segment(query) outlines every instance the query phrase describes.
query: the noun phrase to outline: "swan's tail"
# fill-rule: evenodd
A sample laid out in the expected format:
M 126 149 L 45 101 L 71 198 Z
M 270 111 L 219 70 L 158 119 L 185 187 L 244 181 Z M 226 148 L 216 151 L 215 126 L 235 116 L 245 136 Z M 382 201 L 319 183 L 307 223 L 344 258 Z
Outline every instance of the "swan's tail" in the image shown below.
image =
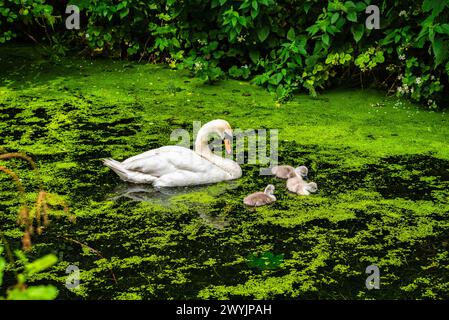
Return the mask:
M 111 169 L 124 181 L 134 183 L 141 183 L 143 184 L 148 183 L 152 183 L 158 178 L 147 174 L 143 173 L 126 169 L 123 166 L 123 164 L 111 158 L 107 159 L 103 159 L 103 164 Z
M 126 169 L 123 168 L 121 163 L 111 158 L 107 159 L 103 159 L 103 164 L 113 170 L 121 179 L 125 181 L 129 181 L 130 176 Z

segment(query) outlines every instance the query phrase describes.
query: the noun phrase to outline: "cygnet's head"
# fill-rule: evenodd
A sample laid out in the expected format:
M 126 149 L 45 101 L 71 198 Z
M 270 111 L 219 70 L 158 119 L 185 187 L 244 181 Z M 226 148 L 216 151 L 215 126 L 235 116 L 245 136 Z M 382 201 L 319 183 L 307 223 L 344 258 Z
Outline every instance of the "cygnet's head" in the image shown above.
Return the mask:
M 308 172 L 308 168 L 305 166 L 302 166 L 295 168 L 295 170 L 294 170 L 297 176 L 300 177 L 307 179 Z
M 275 189 L 274 185 L 271 184 L 267 185 L 267 186 L 264 191 L 265 194 L 271 195 L 273 194 Z
M 308 183 L 305 187 L 305 189 L 311 193 L 313 193 L 317 191 L 318 189 L 317 184 L 315 182 L 312 182 Z

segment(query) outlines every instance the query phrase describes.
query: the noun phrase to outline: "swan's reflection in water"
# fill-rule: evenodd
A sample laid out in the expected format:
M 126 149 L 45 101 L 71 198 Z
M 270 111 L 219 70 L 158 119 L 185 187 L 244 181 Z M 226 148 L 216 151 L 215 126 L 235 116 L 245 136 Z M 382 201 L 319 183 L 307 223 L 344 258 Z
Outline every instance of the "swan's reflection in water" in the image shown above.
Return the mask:
M 168 207 L 172 206 L 176 206 L 176 202 L 171 201 L 176 197 L 184 195 L 194 194 L 199 192 L 204 193 L 212 197 L 217 198 L 238 186 L 235 181 L 225 182 L 212 185 L 195 186 L 185 187 L 161 188 L 157 189 L 150 185 L 133 184 L 123 183 L 119 184 L 113 191 L 107 199 L 115 201 L 122 198 L 126 198 L 133 201 L 144 202 L 148 202 Z M 200 218 L 203 220 L 205 224 L 213 228 L 222 229 L 226 228 L 229 224 L 224 214 L 211 214 L 207 212 L 210 211 L 209 205 L 189 199 L 188 202 L 198 213 Z
M 150 185 L 132 184 L 122 183 L 117 186 L 114 190 L 112 195 L 108 200 L 116 200 L 124 197 L 136 201 L 152 202 L 155 203 L 169 205 L 170 203 L 170 199 L 174 196 L 185 194 L 193 191 L 192 187 L 190 189 L 178 187 L 179 188 L 166 188 L 156 189 Z

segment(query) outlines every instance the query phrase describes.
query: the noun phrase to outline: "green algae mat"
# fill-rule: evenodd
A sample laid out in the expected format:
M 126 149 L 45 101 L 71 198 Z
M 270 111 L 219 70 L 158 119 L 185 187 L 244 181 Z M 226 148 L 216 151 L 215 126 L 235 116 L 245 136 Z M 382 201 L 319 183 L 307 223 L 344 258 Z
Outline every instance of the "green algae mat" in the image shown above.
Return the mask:
M 36 161 L 45 190 L 63 197 L 77 222 L 68 221 L 61 210 L 55 209 L 43 234 L 32 236 L 33 246 L 27 256 L 32 260 L 52 252 L 58 257 L 58 263 L 47 271 L 31 277 L 28 284 L 54 284 L 59 290 L 60 299 L 367 299 L 449 299 L 449 116 L 443 112 L 431 112 L 373 90 L 338 89 L 323 93 L 316 99 L 301 94 L 283 105 L 276 104 L 274 96 L 248 82 L 226 81 L 207 86 L 186 72 L 161 66 L 110 60 L 88 60 L 75 56 L 58 61 L 47 61 L 33 48 L 8 46 L 0 49 L 0 152 L 24 152 Z M 280 163 L 309 166 L 309 179 L 318 183 L 319 193 L 304 197 L 287 192 L 284 181 L 259 174 L 260 164 L 242 164 L 243 176 L 238 180 L 206 186 L 157 191 L 149 187 L 127 185 L 101 163 L 103 158 L 122 160 L 147 150 L 176 143 L 169 136 L 177 127 L 192 133 L 195 120 L 203 123 L 216 118 L 226 119 L 234 128 L 278 130 L 278 155 Z M 23 230 L 16 222 L 21 199 L 11 178 L 0 172 L 0 228 L 12 249 L 20 249 Z M 38 181 L 27 163 L 14 159 L 1 161 L 19 175 L 30 199 L 36 196 Z M 245 195 L 263 190 L 268 183 L 275 184 L 277 201 L 273 205 L 257 208 L 246 208 L 242 202 Z M 66 287 L 68 266 L 79 267 L 80 285 L 73 290 Z M 368 266 L 374 266 L 379 270 L 380 289 L 367 289 Z M 5 285 L 15 284 L 13 271 L 6 269 Z

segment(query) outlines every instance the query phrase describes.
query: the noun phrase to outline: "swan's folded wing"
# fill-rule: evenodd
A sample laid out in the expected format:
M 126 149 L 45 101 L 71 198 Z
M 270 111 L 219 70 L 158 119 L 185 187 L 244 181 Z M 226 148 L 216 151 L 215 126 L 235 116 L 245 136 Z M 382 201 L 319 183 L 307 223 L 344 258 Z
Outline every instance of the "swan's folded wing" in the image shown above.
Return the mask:
M 139 172 L 159 177 L 177 170 L 181 170 L 193 172 L 202 172 L 209 169 L 209 167 L 213 164 L 201 157 L 193 151 L 187 148 L 172 146 L 168 146 L 146 152 L 128 159 L 122 162 L 125 169 Z
M 128 165 L 134 162 L 151 157 L 158 154 L 166 152 L 177 152 L 175 151 L 181 152 L 185 150 L 178 150 L 181 149 L 189 150 L 189 149 L 177 146 L 165 146 L 160 148 L 151 150 L 148 151 L 129 158 L 123 161 L 122 164 L 124 165 Z

